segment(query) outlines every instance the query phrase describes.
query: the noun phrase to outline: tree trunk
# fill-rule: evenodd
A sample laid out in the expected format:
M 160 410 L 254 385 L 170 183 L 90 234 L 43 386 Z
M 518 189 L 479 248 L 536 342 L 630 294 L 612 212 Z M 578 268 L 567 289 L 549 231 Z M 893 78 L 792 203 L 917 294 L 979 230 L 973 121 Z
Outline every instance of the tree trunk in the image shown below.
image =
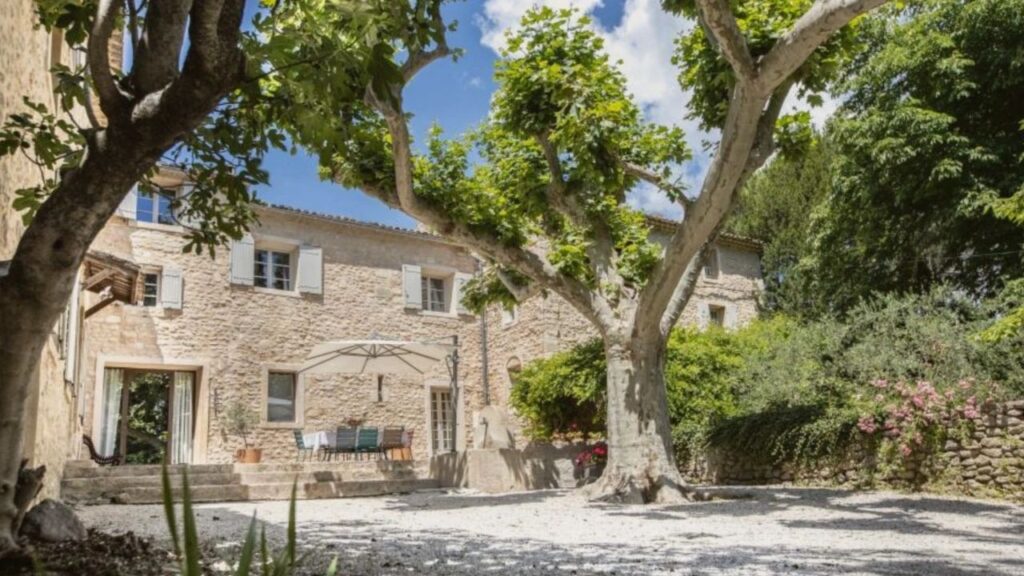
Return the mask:
M 0 350 L 0 434 L 0 553 L 14 546 L 13 523 L 18 512 L 14 496 L 23 451 L 24 413 L 28 393 L 45 345 L 73 290 L 75 277 L 89 245 L 115 211 L 118 204 L 128 190 L 159 157 L 156 151 L 147 154 L 109 149 L 89 151 L 95 155 L 79 168 L 69 173 L 42 206 L 20 240 L 7 276 L 0 278 Z
M 608 462 L 600 479 L 588 488 L 588 495 L 593 498 L 627 503 L 678 502 L 685 500 L 691 492 L 683 480 L 675 464 L 671 440 L 671 429 L 667 409 L 667 393 L 664 377 L 665 343 L 647 344 L 634 340 L 624 343 L 606 342 L 607 382 L 607 434 L 609 449 Z

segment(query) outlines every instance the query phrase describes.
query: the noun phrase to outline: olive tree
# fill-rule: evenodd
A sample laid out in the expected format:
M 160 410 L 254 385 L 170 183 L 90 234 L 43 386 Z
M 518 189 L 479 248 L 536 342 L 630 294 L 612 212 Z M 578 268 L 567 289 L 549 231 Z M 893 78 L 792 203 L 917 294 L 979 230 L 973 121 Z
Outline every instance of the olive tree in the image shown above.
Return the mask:
M 326 51 L 349 56 L 272 74 L 263 85 L 269 96 L 283 102 L 274 119 L 296 142 L 319 156 L 322 174 L 379 199 L 487 259 L 491 267 L 472 283 L 475 302 L 521 300 L 540 290 L 558 294 L 593 324 L 602 338 L 607 364 L 609 462 L 592 494 L 631 502 L 674 501 L 689 494 L 673 462 L 664 377 L 667 338 L 693 292 L 708 246 L 714 241 L 741 185 L 774 152 L 776 126 L 789 93 L 799 91 L 812 100 L 841 65 L 853 41 L 846 24 L 885 0 L 837 0 L 768 2 L 712 0 L 667 2 L 665 7 L 700 23 L 681 41 L 682 83 L 693 91 L 692 114 L 721 134 L 701 189 L 687 195 L 670 177 L 670 167 L 689 158 L 680 131 L 648 124 L 626 92 L 622 76 L 608 60 L 586 21 L 568 12 L 537 10 L 528 14 L 497 65 L 498 88 L 489 118 L 473 134 L 447 141 L 434 129 L 421 156 L 414 153 L 403 96 L 405 86 L 430 63 L 460 54 L 448 44 L 439 1 L 421 0 L 407 14 L 380 0 L 364 2 L 358 12 L 388 40 L 354 55 L 346 39 L 328 34 L 331 19 L 351 16 L 337 11 L 282 11 L 268 30 L 302 38 L 292 46 L 292 59 Z M 685 214 L 664 244 L 652 242 L 644 215 L 626 207 L 626 193 L 641 181 L 658 187 L 684 207 Z M 784 121 L 787 134 L 799 133 L 801 116 Z

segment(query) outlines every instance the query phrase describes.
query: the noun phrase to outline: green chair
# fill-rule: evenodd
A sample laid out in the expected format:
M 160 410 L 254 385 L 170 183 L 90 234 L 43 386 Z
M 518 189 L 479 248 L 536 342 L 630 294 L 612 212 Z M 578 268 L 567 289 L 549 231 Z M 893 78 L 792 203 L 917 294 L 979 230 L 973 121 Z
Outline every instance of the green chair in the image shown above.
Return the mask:
M 366 454 L 380 454 L 379 435 L 379 429 L 376 427 L 359 427 L 357 435 L 357 440 L 355 448 L 355 453 L 359 456 Z

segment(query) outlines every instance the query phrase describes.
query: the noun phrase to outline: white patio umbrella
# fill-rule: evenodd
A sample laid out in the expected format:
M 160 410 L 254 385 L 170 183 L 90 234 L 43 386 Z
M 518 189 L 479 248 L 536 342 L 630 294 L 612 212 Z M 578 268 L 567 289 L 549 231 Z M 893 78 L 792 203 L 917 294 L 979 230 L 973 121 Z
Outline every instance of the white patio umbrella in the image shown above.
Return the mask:
M 371 339 L 371 340 L 329 341 L 316 345 L 308 355 L 301 370 L 305 373 L 319 374 L 338 373 L 358 374 L 367 373 L 381 373 L 423 375 L 452 356 L 457 347 L 451 343 L 396 341 Z
M 307 357 L 300 372 L 315 374 L 345 373 L 349 374 L 380 373 L 423 375 L 442 362 L 446 364 L 451 380 L 451 396 L 452 416 L 450 425 L 452 438 L 457 437 L 456 409 L 459 391 L 458 384 L 458 337 L 453 335 L 451 343 L 402 341 L 378 339 L 323 342 L 315 346 Z M 456 450 L 453 443 L 452 451 Z

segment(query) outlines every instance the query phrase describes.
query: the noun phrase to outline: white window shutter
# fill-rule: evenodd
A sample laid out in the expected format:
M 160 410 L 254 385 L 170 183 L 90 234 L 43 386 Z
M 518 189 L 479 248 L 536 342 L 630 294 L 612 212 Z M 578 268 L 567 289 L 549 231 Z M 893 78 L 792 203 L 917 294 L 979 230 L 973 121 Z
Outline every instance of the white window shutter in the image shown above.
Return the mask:
M 233 241 L 231 245 L 231 260 L 230 277 L 231 283 L 249 285 L 253 285 L 254 279 L 254 241 L 251 235 L 246 234 L 239 240 Z
M 116 212 L 117 215 L 131 220 L 137 220 L 137 206 L 138 190 L 137 186 L 133 186 L 123 199 Z
M 738 327 L 737 312 L 737 306 L 725 306 L 724 319 L 723 324 L 725 328 L 730 329 L 734 329 Z
M 65 332 L 65 362 L 64 379 L 69 382 L 76 382 L 77 353 L 79 321 L 80 293 L 81 289 L 80 278 L 76 275 L 73 291 L 68 305 L 67 322 L 67 326 Z
M 182 309 L 182 302 L 183 288 L 182 273 L 180 269 L 166 268 L 163 269 L 160 286 L 160 298 L 161 306 L 165 308 L 178 309 Z
M 301 246 L 299 250 L 298 275 L 297 286 L 299 292 L 315 294 L 323 294 L 323 282 L 322 249 L 319 247 L 305 246 Z
M 194 184 L 190 183 L 185 183 L 177 190 L 177 197 L 180 203 L 178 207 L 175 210 L 175 218 L 178 222 L 180 224 L 187 227 L 193 226 L 195 222 L 193 218 L 185 213 L 188 203 L 187 199 L 191 194 L 194 188 Z
M 463 303 L 463 294 L 466 283 L 472 278 L 472 274 L 458 273 L 454 274 L 453 299 L 458 314 L 472 314 Z
M 404 308 L 413 309 L 421 310 L 423 306 L 422 299 L 422 289 L 421 282 L 422 270 L 420 266 L 416 265 L 402 265 L 403 281 Z

